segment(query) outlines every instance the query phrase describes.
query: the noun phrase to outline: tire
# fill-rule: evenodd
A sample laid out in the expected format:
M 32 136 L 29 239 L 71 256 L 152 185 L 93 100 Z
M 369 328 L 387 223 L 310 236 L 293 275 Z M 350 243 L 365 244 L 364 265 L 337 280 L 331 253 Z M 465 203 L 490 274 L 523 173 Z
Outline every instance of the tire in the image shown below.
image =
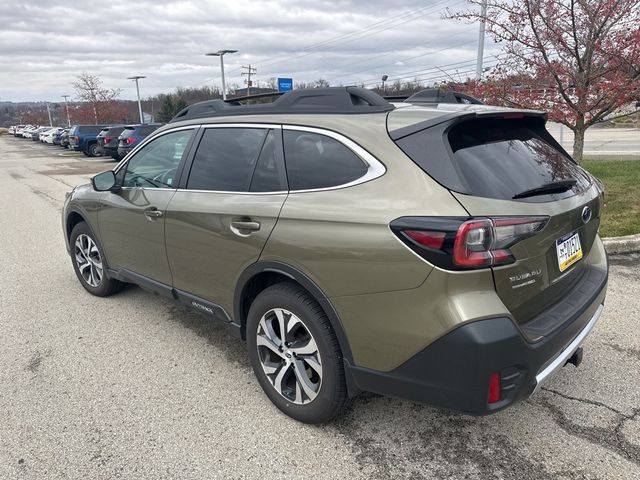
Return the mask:
M 100 156 L 98 152 L 98 148 L 97 143 L 92 143 L 88 145 L 87 150 L 86 152 L 89 157 L 93 157 Z
M 336 336 L 326 315 L 318 303 L 303 289 L 293 282 L 283 282 L 267 288 L 258 295 L 249 309 L 246 330 L 249 358 L 258 381 L 266 395 L 282 412 L 301 422 L 314 424 L 328 422 L 342 411 L 348 403 L 346 384 L 342 356 Z M 285 324 L 286 333 L 283 346 L 282 338 L 279 334 L 281 321 Z
M 97 241 L 91 230 L 85 222 L 80 222 L 73 229 L 70 238 L 70 244 L 72 251 L 71 257 L 74 270 L 79 281 L 86 290 L 93 295 L 101 297 L 109 296 L 121 290 L 124 285 L 122 282 L 109 278 L 107 271 L 107 266 L 102 248 Z

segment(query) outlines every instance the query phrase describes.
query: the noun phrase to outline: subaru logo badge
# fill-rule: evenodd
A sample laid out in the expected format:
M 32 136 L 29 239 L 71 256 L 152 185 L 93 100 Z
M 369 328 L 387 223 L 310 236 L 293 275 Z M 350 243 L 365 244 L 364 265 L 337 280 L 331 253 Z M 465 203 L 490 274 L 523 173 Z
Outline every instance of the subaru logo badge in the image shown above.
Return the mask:
M 587 223 L 591 220 L 592 216 L 592 211 L 590 207 L 589 206 L 585 206 L 582 211 L 581 215 L 583 223 Z

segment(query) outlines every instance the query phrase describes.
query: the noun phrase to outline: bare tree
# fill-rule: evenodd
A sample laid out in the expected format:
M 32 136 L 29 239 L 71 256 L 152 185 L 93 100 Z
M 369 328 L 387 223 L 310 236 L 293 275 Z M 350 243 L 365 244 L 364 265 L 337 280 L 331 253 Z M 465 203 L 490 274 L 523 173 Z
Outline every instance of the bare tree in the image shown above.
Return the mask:
M 100 119 L 102 110 L 110 110 L 117 98 L 121 94 L 121 89 L 111 89 L 103 87 L 103 83 L 99 76 L 84 72 L 77 76 L 77 80 L 72 84 L 78 98 L 83 101 L 88 103 L 93 112 L 94 121 L 97 125 Z

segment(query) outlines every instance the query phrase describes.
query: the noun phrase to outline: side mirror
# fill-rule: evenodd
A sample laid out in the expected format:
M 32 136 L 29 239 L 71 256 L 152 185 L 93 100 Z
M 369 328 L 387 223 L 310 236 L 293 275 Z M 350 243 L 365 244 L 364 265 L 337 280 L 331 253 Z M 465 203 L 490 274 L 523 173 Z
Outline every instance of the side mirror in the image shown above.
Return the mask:
M 116 183 L 116 178 L 114 172 L 111 170 L 107 170 L 109 171 L 102 172 L 92 177 L 91 181 L 93 188 L 97 191 L 113 191 L 117 188 Z

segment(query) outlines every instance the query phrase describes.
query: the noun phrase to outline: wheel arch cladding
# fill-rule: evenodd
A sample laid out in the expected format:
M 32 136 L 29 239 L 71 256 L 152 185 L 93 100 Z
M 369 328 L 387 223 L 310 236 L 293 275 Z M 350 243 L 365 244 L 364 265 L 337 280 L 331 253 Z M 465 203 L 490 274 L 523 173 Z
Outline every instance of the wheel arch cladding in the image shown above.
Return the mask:
M 295 282 L 317 301 L 327 316 L 335 333 L 339 343 L 343 358 L 352 361 L 352 356 L 349 343 L 336 310 L 328 298 L 318 286 L 305 274 L 290 266 L 279 262 L 258 262 L 248 267 L 240 276 L 234 294 L 234 318 L 240 325 L 242 339 L 246 339 L 246 324 L 248 312 L 252 302 L 261 291 L 274 284 L 286 281 Z
M 73 210 L 67 215 L 66 224 L 66 231 L 67 239 L 71 239 L 71 234 L 75 226 L 79 223 L 84 222 L 88 224 L 87 220 L 85 219 L 83 215 L 75 210 Z

